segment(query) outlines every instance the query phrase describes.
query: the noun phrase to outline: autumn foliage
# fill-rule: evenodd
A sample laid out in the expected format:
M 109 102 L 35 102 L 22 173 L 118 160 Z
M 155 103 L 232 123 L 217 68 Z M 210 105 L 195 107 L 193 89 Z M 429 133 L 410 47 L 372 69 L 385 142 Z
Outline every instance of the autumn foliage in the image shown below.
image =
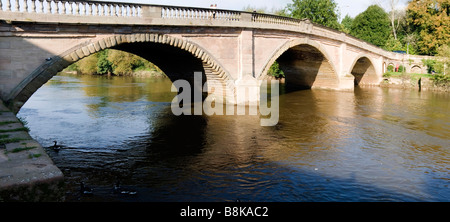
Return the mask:
M 414 32 L 419 36 L 416 43 L 419 54 L 434 55 L 438 52 L 438 48 L 441 46 L 450 44 L 450 0 L 413 0 L 408 4 L 407 11 L 407 20 L 410 25 L 413 33 Z

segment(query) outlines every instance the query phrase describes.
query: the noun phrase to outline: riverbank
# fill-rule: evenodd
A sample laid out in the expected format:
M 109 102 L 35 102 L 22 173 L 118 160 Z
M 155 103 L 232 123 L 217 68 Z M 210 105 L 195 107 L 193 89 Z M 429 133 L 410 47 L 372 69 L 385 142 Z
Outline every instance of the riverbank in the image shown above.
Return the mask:
M 438 82 L 436 81 L 434 76 L 430 75 L 412 74 L 403 74 L 401 75 L 388 75 L 383 77 L 383 81 L 380 83 L 380 87 L 396 88 L 409 89 L 415 89 L 420 90 L 431 91 L 450 92 L 450 83 L 445 80 Z
M 156 71 L 140 70 L 141 71 L 137 71 L 127 74 L 122 74 L 118 75 L 112 74 L 109 75 L 115 76 L 127 76 L 138 77 L 149 78 L 147 77 L 156 78 L 169 78 L 164 73 Z M 78 71 L 72 71 L 64 70 L 60 73 L 66 74 L 81 75 L 107 75 L 109 74 L 100 74 L 94 73 L 90 74 L 82 73 Z
M 28 130 L 18 118 L 0 101 L 0 202 L 7 201 L 35 202 L 48 201 L 64 201 L 64 185 L 63 174 L 54 164 L 41 145 L 28 134 Z

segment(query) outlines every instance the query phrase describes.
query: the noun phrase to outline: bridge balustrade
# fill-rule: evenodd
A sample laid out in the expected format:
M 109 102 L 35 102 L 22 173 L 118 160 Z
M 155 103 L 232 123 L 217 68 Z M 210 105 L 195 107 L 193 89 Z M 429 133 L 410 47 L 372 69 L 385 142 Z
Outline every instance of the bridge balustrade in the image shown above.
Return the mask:
M 14 12 L 31 13 L 56 14 L 63 15 L 97 16 L 107 16 L 130 17 L 136 17 L 141 16 L 141 12 L 142 6 L 137 4 L 119 3 L 106 2 L 86 1 L 49 0 L 0 0 L 0 11 Z
M 241 17 L 241 13 L 236 11 L 220 10 L 193 8 L 179 7 L 163 6 L 162 9 L 161 17 L 168 19 L 202 19 L 200 20 L 209 19 L 219 20 L 232 21 L 240 21 Z

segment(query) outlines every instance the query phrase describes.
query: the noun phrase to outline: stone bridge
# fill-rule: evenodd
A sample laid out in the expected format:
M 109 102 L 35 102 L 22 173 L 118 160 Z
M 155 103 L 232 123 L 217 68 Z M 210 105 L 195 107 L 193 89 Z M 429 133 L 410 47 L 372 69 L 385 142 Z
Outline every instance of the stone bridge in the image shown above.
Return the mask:
M 406 55 L 389 52 L 344 33 L 320 25 L 314 24 L 309 21 L 271 15 L 236 11 L 183 7 L 88 1 L 48 0 L 0 0 L 0 98 L 16 113 L 32 94 L 53 76 L 69 65 L 85 57 L 104 49 L 111 48 L 122 50 L 138 55 L 155 64 L 173 80 L 182 79 L 191 80 L 194 72 L 201 71 L 209 86 L 209 93 L 233 103 L 239 103 L 236 97 L 237 90 L 267 77 L 268 70 L 276 60 L 285 73 L 287 85 L 302 88 L 319 88 L 337 90 L 352 90 L 356 84 L 378 85 L 382 79 L 382 75 L 389 64 L 404 64 L 408 69 L 423 70 L 421 58 L 413 58 Z

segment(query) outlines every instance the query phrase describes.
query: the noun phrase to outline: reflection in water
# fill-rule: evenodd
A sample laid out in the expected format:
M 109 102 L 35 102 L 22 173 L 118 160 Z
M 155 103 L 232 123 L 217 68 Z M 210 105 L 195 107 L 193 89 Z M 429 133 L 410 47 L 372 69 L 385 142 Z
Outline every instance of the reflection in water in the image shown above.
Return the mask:
M 261 127 L 259 116 L 175 116 L 171 113 L 170 104 L 174 96 L 170 91 L 171 82 L 166 79 L 112 78 L 89 76 L 56 76 L 36 93 L 20 111 L 19 116 L 27 120 L 33 137 L 45 146 L 51 146 L 54 139 L 67 146 L 58 153 L 48 151 L 55 162 L 64 172 L 66 177 L 69 201 L 233 201 L 237 199 L 244 201 L 449 201 L 450 192 L 448 188 L 450 155 L 449 145 L 450 131 L 448 94 L 376 88 L 358 88 L 353 92 L 341 92 L 321 90 L 309 90 L 285 93 L 280 96 L 280 120 L 278 125 L 271 127 Z M 119 179 L 122 184 L 138 191 L 137 195 L 130 196 L 112 193 L 113 185 Z M 78 185 L 81 180 L 94 187 L 94 195 L 86 197 L 78 193 Z

